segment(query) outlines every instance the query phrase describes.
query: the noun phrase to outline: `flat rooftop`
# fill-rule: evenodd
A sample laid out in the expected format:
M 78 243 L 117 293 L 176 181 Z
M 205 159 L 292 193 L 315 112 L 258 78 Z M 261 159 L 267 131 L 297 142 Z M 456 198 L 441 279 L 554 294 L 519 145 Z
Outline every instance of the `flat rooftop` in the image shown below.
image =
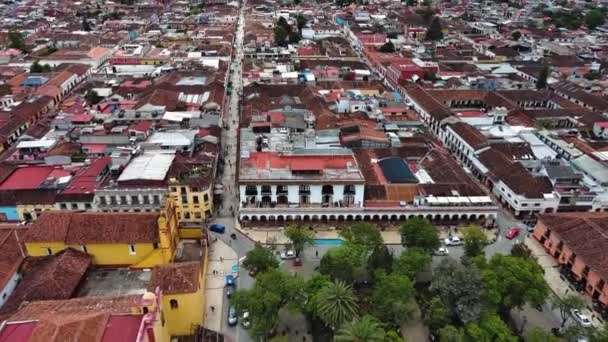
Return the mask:
M 145 293 L 148 284 L 151 278 L 151 270 L 135 270 L 123 268 L 117 269 L 111 269 L 99 268 L 97 269 L 89 269 L 78 292 L 78 297 L 96 296 L 118 296 L 140 294 Z

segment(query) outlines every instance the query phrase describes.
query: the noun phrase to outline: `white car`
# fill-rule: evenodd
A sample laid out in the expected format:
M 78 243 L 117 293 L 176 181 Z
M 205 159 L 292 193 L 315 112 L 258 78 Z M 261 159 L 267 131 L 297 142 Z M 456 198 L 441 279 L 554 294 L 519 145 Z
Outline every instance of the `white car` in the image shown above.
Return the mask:
M 465 244 L 463 243 L 465 242 L 458 237 L 456 236 L 452 236 L 445 239 L 444 242 L 446 246 L 459 246 Z
M 592 326 L 592 323 L 590 319 L 584 314 L 578 310 L 574 308 L 571 312 L 572 316 L 576 322 L 580 324 L 583 327 L 587 328 Z
M 433 255 L 438 256 L 445 256 L 449 254 L 448 249 L 443 247 L 441 247 L 433 251 Z
M 286 260 L 294 259 L 296 258 L 296 254 L 295 251 L 291 250 L 286 250 L 288 251 L 282 251 L 280 254 L 281 259 Z

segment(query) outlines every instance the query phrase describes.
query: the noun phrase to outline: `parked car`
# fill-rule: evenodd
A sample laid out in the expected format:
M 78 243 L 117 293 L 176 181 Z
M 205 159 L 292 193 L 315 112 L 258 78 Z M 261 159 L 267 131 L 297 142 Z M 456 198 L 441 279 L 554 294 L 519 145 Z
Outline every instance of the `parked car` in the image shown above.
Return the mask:
M 238 319 L 235 306 L 233 306 L 233 305 L 229 307 L 227 320 L 228 324 L 228 325 L 233 326 L 237 324 L 238 320 Z
M 512 239 L 516 238 L 519 234 L 521 230 L 521 229 L 517 227 L 513 227 L 506 233 L 505 237 L 508 239 Z
M 438 256 L 444 256 L 449 254 L 448 249 L 443 247 L 441 247 L 433 251 L 433 255 Z
M 295 251 L 291 250 L 285 250 L 287 251 L 282 251 L 280 254 L 281 259 L 286 260 L 288 260 L 296 258 L 296 254 Z
M 575 309 L 572 309 L 571 312 L 573 319 L 583 327 L 587 328 L 592 326 L 592 323 L 590 319 L 584 314 L 579 310 Z
M 209 232 L 210 231 L 215 232 L 221 234 L 223 234 L 225 231 L 225 226 L 220 224 L 213 224 L 208 227 Z
M 444 242 L 446 246 L 459 246 L 465 244 L 463 243 L 465 242 L 458 237 L 456 236 L 452 236 L 445 239 Z
M 250 318 L 249 317 L 250 315 L 248 311 L 244 311 L 242 314 L 241 319 L 241 323 L 242 327 L 246 329 L 250 328 L 251 324 Z
M 226 282 L 225 286 L 226 290 L 226 296 L 229 298 L 231 298 L 232 294 L 235 292 L 236 288 L 235 279 L 233 275 L 227 275 L 226 278 Z

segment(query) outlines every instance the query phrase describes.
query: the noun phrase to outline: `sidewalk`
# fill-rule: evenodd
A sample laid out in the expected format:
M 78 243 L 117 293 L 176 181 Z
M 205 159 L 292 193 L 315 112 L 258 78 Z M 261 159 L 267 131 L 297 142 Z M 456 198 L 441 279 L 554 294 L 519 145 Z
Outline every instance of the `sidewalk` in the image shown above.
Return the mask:
M 262 230 L 258 229 L 251 229 L 235 226 L 240 232 L 255 242 L 258 242 L 262 244 L 277 244 L 281 245 L 290 243 L 289 239 L 284 234 L 284 230 L 280 228 Z M 399 231 L 395 230 L 388 230 L 380 232 L 385 244 L 401 244 L 401 237 Z M 321 231 L 316 231 L 315 236 L 316 239 L 341 239 L 341 237 L 338 230 L 319 230 Z
M 225 297 L 224 293 L 225 277 L 228 274 L 232 274 L 232 267 L 237 261 L 237 255 L 232 249 L 221 240 L 210 243 L 209 254 L 208 270 L 205 294 L 206 302 L 204 327 L 211 330 L 220 331 L 222 327 L 223 313 L 222 307 L 224 303 Z M 212 305 L 215 309 L 212 313 L 211 309 Z M 220 262 L 220 256 L 224 260 Z M 214 275 L 214 270 L 218 273 Z
M 527 237 L 525 240 L 525 244 L 529 247 L 532 252 L 532 255 L 537 258 L 538 264 L 543 268 L 545 280 L 555 295 L 561 298 L 568 294 L 576 293 L 580 295 L 585 301 L 587 309 L 580 310 L 591 319 L 594 327 L 599 328 L 603 326 L 604 322 L 598 318 L 594 311 L 590 310 L 592 306 L 591 300 L 588 296 L 578 293 L 572 285 L 566 280 L 562 279 L 559 270 L 559 266 L 558 261 L 545 251 L 538 241 L 531 237 Z

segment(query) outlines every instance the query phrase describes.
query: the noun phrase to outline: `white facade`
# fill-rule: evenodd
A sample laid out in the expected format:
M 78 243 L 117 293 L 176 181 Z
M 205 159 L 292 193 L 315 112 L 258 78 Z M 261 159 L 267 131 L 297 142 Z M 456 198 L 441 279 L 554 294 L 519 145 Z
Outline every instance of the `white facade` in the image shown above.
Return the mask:
M 292 208 L 312 206 L 327 207 L 362 207 L 364 199 L 364 184 L 337 184 L 333 185 L 327 184 L 323 185 L 319 184 L 300 185 L 296 184 L 281 184 L 247 185 L 241 184 L 239 188 L 241 208 L 254 207 L 252 208 L 268 205 L 280 205 Z
M 8 299 L 13 292 L 20 281 L 21 279 L 21 275 L 17 272 L 15 272 L 8 281 L 5 286 L 2 290 L 0 298 L 0 307 L 2 307 Z
M 499 200 L 511 207 L 516 216 L 521 214 L 522 212 L 539 213 L 546 213 L 557 212 L 560 200 L 558 196 L 554 193 L 543 194 L 543 198 L 528 198 L 515 193 L 500 179 L 493 187 L 493 193 L 497 196 Z

